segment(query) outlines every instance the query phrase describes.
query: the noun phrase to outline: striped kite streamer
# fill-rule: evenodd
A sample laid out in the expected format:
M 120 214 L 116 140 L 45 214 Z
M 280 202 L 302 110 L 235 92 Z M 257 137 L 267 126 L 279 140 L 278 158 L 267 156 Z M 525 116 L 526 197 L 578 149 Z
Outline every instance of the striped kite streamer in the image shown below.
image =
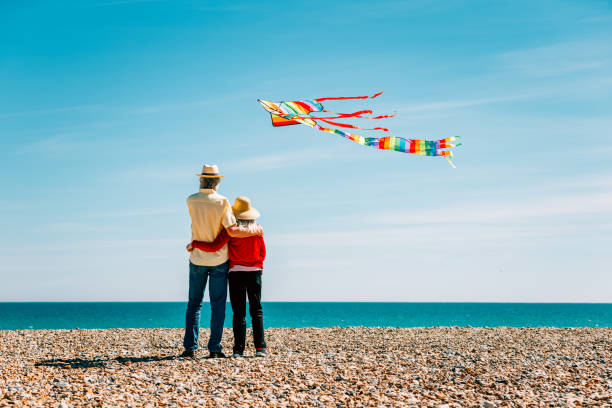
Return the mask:
M 336 126 L 353 129 L 389 131 L 385 127 L 363 128 L 350 124 L 336 122 L 329 119 L 359 118 L 364 119 L 380 119 L 394 117 L 395 113 L 391 115 L 370 116 L 373 112 L 369 110 L 362 110 L 351 113 L 338 113 L 325 110 L 320 102 L 328 100 L 371 99 L 378 97 L 383 92 L 379 92 L 371 96 L 343 97 L 330 97 L 296 101 L 274 102 L 258 99 L 259 103 L 270 113 L 273 126 L 282 126 L 298 124 L 303 124 L 318 130 L 339 135 L 359 144 L 385 150 L 389 150 L 425 156 L 443 156 L 453 168 L 455 167 L 451 160 L 453 156 L 451 150 L 442 150 L 462 145 L 461 143 L 455 144 L 450 143 L 461 137 L 455 136 L 435 141 L 408 139 L 395 136 L 377 137 L 364 137 L 336 129 L 326 128 L 319 125 L 317 121 L 321 121 Z M 313 112 L 329 113 L 333 116 L 311 116 Z

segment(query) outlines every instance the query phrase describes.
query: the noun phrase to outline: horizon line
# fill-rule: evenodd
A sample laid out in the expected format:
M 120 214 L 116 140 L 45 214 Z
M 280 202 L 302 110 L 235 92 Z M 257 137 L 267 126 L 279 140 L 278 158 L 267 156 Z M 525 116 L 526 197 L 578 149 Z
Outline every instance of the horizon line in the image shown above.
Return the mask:
M 262 303 L 361 303 L 384 304 L 405 304 L 409 303 L 418 304 L 423 304 L 427 303 L 432 304 L 589 304 L 612 305 L 612 301 L 606 302 L 595 301 L 591 302 L 587 301 L 569 301 L 565 302 L 557 301 L 329 301 L 325 300 L 311 301 L 294 301 L 274 300 L 272 301 L 262 301 Z M 88 303 L 92 304 L 97 303 L 187 303 L 187 300 L 176 301 L 172 300 L 152 301 L 145 300 L 133 301 L 117 301 L 112 300 L 108 301 L 0 301 L 0 304 L 15 304 L 36 303 L 40 304 L 45 303 Z M 210 303 L 208 300 L 201 303 Z M 228 300 L 226 303 L 229 304 Z

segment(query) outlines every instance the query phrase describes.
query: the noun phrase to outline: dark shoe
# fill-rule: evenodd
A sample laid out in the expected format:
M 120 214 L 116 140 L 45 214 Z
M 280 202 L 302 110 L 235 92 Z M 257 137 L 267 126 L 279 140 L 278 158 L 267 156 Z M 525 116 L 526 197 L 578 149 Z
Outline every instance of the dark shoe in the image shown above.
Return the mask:
M 261 349 L 256 349 L 256 353 L 255 356 L 258 357 L 267 357 L 268 355 L 268 354 L 265 348 L 259 348 Z
M 244 356 L 243 352 L 235 351 L 234 352 L 232 356 L 234 358 L 240 358 L 244 357 Z
M 212 352 L 205 358 L 209 359 L 218 358 L 226 358 L 225 354 L 222 352 Z
M 195 352 L 193 351 L 189 351 L 185 350 L 180 356 L 179 354 L 179 358 L 194 358 L 195 356 Z

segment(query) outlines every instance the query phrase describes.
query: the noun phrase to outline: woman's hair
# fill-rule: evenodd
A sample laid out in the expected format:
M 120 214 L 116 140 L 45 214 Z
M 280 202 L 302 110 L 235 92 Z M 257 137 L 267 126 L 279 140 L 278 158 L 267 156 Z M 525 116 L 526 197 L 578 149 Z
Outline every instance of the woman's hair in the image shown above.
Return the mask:
M 242 228 L 248 231 L 249 232 L 256 232 L 258 229 L 258 224 L 254 221 L 256 220 L 248 220 L 236 218 L 237 224 L 237 226 Z

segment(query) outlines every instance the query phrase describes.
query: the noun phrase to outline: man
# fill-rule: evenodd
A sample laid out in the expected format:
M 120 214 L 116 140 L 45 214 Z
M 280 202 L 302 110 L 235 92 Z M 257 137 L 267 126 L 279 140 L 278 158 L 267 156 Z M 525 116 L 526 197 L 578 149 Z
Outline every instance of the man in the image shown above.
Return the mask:
M 210 354 L 208 358 L 224 358 L 221 343 L 224 323 L 227 294 L 227 278 L 229 266 L 227 244 L 216 252 L 208 252 L 197 249 L 192 249 L 189 244 L 187 249 L 191 250 L 189 268 L 189 296 L 186 314 L 186 323 L 184 341 L 184 351 L 180 357 L 193 357 L 195 351 L 198 347 L 198 341 L 201 305 L 207 280 L 210 280 L 209 293 L 211 309 L 210 336 L 208 347 Z M 200 178 L 200 188 L 199 192 L 188 197 L 187 204 L 192 223 L 192 240 L 212 242 L 223 227 L 231 237 L 241 238 L 255 235 L 262 235 L 261 229 L 254 233 L 250 233 L 238 227 L 228 200 L 216 191 L 222 177 L 217 166 L 204 164 L 202 174 L 197 174 Z

